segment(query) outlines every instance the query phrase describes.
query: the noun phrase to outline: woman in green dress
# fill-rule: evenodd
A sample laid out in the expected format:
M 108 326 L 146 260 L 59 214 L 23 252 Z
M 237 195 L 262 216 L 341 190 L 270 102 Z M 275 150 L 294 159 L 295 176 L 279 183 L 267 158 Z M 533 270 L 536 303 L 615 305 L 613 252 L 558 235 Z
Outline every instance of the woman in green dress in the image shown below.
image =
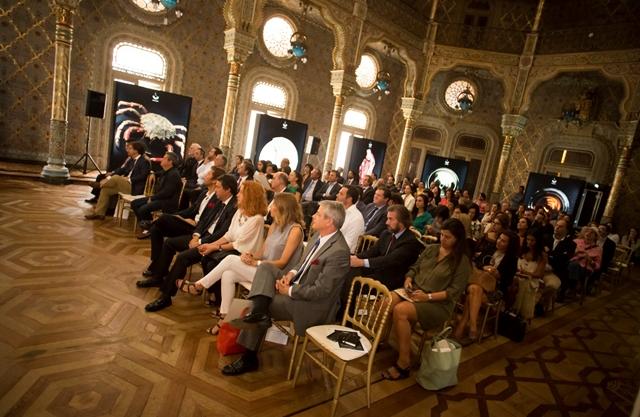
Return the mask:
M 302 175 L 297 171 L 293 170 L 289 175 L 289 183 L 286 188 L 286 192 L 293 193 L 299 203 L 301 199 L 302 187 Z
M 407 299 L 394 292 L 392 296 L 392 310 L 393 326 L 398 346 L 399 357 L 396 363 L 381 375 L 386 379 L 395 380 L 407 378 L 410 372 L 411 335 L 413 326 L 419 321 L 422 329 L 429 330 L 441 326 L 451 315 L 456 302 L 465 289 L 472 270 L 470 259 L 467 254 L 465 227 L 458 219 L 452 218 L 443 223 L 440 233 L 441 243 L 427 246 L 414 265 L 410 268 L 405 277 L 404 288 Z
M 427 196 L 423 194 L 418 194 L 415 198 L 415 203 L 413 211 L 413 220 L 412 224 L 414 228 L 415 228 L 423 234 L 425 234 L 426 226 L 432 223 L 433 219 L 431 215 L 427 210 Z

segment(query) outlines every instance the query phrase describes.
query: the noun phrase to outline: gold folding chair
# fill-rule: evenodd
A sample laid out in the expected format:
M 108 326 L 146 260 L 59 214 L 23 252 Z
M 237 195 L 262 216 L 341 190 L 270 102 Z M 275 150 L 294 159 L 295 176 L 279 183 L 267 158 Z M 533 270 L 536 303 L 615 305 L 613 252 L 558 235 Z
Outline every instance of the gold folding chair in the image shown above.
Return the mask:
M 155 174 L 151 171 L 147 177 L 145 188 L 143 195 L 134 195 L 122 193 L 118 193 L 118 200 L 116 206 L 115 215 L 118 221 L 118 226 L 122 226 L 123 215 L 125 210 L 132 212 L 131 203 L 134 200 L 141 198 L 147 197 L 152 195 L 155 184 Z M 134 216 L 134 227 L 133 229 L 135 233 L 137 225 L 137 217 Z
M 365 251 L 375 244 L 378 240 L 379 239 L 375 236 L 371 235 L 361 235 L 358 239 L 355 252 L 357 254 L 361 253 Z
M 369 355 L 366 373 L 367 406 L 370 407 L 371 399 L 371 371 L 376 351 L 382 335 L 391 306 L 391 296 L 389 290 L 381 283 L 370 278 L 356 277 L 352 283 L 341 325 L 327 325 L 315 326 L 307 329 L 300 357 L 298 361 L 293 382 L 294 388 L 298 380 L 303 360 L 306 356 L 337 380 L 334 393 L 331 416 L 335 414 L 341 390 L 347 364 L 364 356 Z M 336 330 L 345 331 L 358 331 L 363 350 L 340 348 L 338 343 L 326 338 Z M 314 352 L 306 351 L 309 343 L 323 351 L 323 356 L 328 355 L 340 366 L 337 374 L 322 361 L 315 356 Z M 345 327 L 348 322 L 353 327 Z

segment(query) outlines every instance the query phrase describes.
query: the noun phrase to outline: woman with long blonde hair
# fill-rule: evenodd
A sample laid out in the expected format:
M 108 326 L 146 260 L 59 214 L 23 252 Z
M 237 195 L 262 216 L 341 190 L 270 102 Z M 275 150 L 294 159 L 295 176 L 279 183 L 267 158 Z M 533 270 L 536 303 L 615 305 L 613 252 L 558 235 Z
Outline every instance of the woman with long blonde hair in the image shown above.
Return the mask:
M 302 229 L 303 219 L 301 208 L 293 194 L 287 193 L 276 194 L 270 209 L 273 222 L 269 228 L 266 240 L 257 251 L 246 251 L 240 255 L 228 256 L 215 268 L 200 280 L 195 283 L 196 289 L 208 288 L 221 279 L 221 292 L 220 317 L 226 316 L 234 296 L 236 283 L 250 287 L 258 267 L 273 267 L 285 270 L 292 268 L 298 261 L 302 253 L 303 246 L 302 242 L 304 234 Z M 206 331 L 214 336 L 219 330 L 218 324 Z

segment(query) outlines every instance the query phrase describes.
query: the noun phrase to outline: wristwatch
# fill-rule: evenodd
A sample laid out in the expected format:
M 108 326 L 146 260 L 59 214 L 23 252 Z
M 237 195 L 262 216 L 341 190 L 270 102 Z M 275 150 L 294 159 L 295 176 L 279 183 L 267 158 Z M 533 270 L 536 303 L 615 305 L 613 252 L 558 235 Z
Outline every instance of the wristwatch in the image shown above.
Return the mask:
M 432 293 L 428 293 L 427 296 L 428 296 L 428 300 L 431 301 L 432 301 Z

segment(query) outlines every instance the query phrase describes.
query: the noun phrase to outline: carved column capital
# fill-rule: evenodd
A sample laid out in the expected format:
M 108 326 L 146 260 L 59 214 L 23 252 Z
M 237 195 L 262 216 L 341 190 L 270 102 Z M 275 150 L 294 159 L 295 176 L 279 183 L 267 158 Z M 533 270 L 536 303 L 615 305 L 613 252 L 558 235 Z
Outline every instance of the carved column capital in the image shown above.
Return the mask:
M 419 99 L 411 97 L 401 97 L 401 109 L 403 113 L 405 120 L 410 120 L 408 119 L 414 120 L 418 118 L 422 113 L 423 105 L 423 101 Z
M 224 40 L 224 48 L 227 53 L 227 61 L 230 63 L 239 63 L 240 65 L 244 63 L 253 50 L 256 38 L 254 35 L 239 31 L 232 27 L 224 32 L 225 37 Z
M 524 130 L 528 119 L 522 115 L 512 114 L 502 114 L 501 128 L 503 136 L 509 136 L 513 138 L 520 136 Z
M 352 94 L 356 89 L 356 78 L 354 73 L 351 73 L 343 69 L 337 70 L 331 70 L 331 79 L 330 83 L 332 87 L 334 97 L 335 96 L 343 96 Z

